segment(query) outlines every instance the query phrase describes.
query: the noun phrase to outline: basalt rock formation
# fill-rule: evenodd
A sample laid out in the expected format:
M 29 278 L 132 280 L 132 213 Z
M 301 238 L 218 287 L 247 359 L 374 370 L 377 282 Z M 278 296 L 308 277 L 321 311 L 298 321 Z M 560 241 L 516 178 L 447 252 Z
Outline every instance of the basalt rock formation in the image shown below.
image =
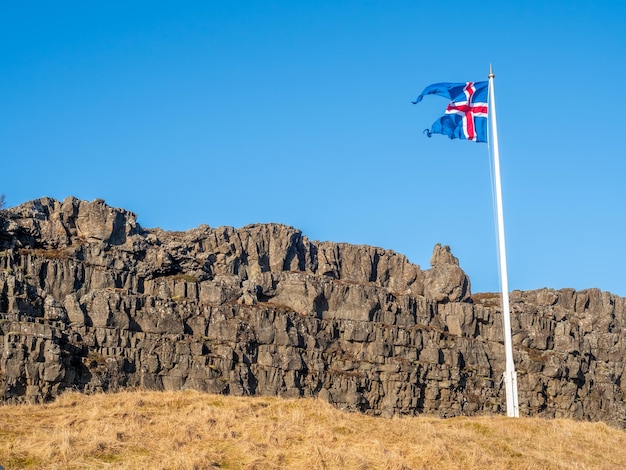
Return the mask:
M 216 393 L 241 395 L 316 396 L 345 409 L 386 416 L 424 413 L 447 416 L 501 413 L 505 408 L 503 382 L 504 358 L 503 335 L 499 297 L 494 294 L 471 294 L 469 280 L 448 248 L 436 245 L 429 269 L 423 270 L 398 253 L 374 247 L 311 241 L 297 229 L 277 224 L 253 225 L 240 228 L 202 226 L 184 233 L 141 228 L 131 212 L 109 207 L 101 200 L 87 202 L 68 197 L 64 202 L 43 198 L 0 212 L 0 398 L 5 402 L 38 402 L 51 399 L 68 388 L 84 391 L 111 391 L 126 387 L 157 389 L 196 389 Z M 602 420 L 626 428 L 624 331 L 626 318 L 625 299 L 594 289 L 582 291 L 544 289 L 511 294 L 514 358 L 518 372 L 520 415 Z

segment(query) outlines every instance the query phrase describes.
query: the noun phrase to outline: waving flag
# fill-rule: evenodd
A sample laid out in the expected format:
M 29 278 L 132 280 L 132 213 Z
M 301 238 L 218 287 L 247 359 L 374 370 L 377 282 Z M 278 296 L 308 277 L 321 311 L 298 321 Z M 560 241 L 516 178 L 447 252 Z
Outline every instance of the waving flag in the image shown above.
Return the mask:
M 447 135 L 452 139 L 456 138 L 478 142 L 487 142 L 488 88 L 488 81 L 481 82 L 451 83 L 439 83 L 428 86 L 417 98 L 414 104 L 419 103 L 425 95 L 433 94 L 447 98 L 451 100 L 447 107 L 445 114 L 433 124 L 430 130 L 424 130 L 429 138 L 434 133 Z

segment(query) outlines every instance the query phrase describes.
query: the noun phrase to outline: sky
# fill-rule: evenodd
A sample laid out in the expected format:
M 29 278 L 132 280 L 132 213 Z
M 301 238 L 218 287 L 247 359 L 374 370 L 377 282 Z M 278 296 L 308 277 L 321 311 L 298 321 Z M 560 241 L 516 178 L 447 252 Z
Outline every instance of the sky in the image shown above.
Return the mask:
M 473 292 L 499 291 L 491 161 L 485 144 L 422 134 L 445 111 L 446 99 L 429 95 L 418 106 L 411 103 L 428 84 L 486 80 L 492 63 L 496 98 L 509 284 L 510 290 L 599 288 L 626 297 L 626 155 L 623 105 L 626 101 L 626 4 L 623 0 L 587 1 L 353 1 L 142 1 L 73 2 L 61 1 L 1 2 L 0 7 L 0 190 L 10 207 L 41 197 L 96 199 L 133 211 L 142 226 L 184 231 L 205 223 L 213 227 L 272 222 L 295 226 L 311 239 L 372 245 L 402 253 L 426 270 L 435 244 L 449 245 L 470 278 Z

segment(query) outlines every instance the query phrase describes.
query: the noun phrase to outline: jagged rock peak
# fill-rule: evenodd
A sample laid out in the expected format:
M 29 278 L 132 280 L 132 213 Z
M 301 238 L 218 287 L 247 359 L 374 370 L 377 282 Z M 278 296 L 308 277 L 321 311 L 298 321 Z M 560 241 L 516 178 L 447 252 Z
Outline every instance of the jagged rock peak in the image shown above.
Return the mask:
M 68 197 L 61 202 L 53 198 L 43 197 L 4 211 L 7 234 L 16 236 L 18 241 L 28 245 L 36 244 L 42 246 L 54 248 L 69 246 L 77 241 L 102 242 L 114 245 L 122 245 L 126 242 L 128 237 L 136 233 L 139 229 L 135 214 L 129 211 L 110 207 L 101 198 L 90 202 L 80 200 L 74 197 Z
M 454 265 L 459 266 L 459 262 L 457 258 L 452 254 L 449 246 L 442 246 L 441 244 L 437 243 L 434 248 L 432 256 L 429 264 L 433 267 L 440 264 L 450 264 Z
M 430 263 L 433 268 L 424 272 L 424 296 L 439 302 L 455 301 L 469 301 L 471 294 L 470 282 L 469 278 L 459 266 L 459 260 L 452 254 L 449 246 L 443 246 L 438 243 L 434 248 Z

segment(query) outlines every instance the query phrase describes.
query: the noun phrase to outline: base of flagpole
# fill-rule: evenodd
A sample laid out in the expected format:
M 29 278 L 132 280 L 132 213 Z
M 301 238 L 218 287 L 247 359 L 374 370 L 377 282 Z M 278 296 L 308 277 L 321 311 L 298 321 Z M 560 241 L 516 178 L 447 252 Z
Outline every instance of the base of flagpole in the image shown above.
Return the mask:
M 518 418 L 519 416 L 518 396 L 517 391 L 518 390 L 517 383 L 517 375 L 515 370 L 506 370 L 503 375 L 504 375 L 504 380 L 506 391 L 506 396 L 507 416 L 510 417 Z

